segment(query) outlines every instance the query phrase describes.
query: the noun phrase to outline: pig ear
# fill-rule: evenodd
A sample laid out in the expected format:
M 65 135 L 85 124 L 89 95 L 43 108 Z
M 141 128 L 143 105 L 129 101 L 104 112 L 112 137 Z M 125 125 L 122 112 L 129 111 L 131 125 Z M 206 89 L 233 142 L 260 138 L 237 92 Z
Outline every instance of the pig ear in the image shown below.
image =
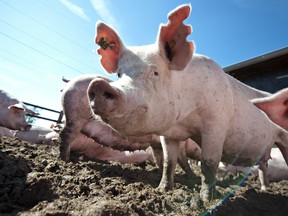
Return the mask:
M 268 97 L 260 98 L 258 98 L 250 100 L 254 105 L 266 113 L 269 118 L 275 123 L 287 130 L 288 130 L 288 88 L 286 88 Z
M 20 103 L 12 105 L 11 105 L 7 108 L 12 110 L 14 109 L 15 111 L 16 109 L 19 110 L 23 110 L 24 112 L 25 109 L 22 104 L 18 104 Z
M 120 38 L 117 33 L 113 29 L 102 22 L 98 21 L 96 24 L 96 28 L 95 43 L 99 45 L 101 47 L 97 50 L 98 54 L 102 56 L 101 60 L 100 60 L 102 65 L 108 73 L 112 73 L 116 71 L 118 67 L 118 63 L 120 51 L 124 48 L 124 46 Z
M 191 26 L 184 25 L 183 21 L 189 17 L 191 9 L 191 5 L 182 5 L 177 8 L 173 11 L 168 14 L 168 23 L 165 25 L 161 25 L 159 30 L 158 39 L 158 44 L 160 48 L 160 52 L 165 55 L 165 57 L 170 61 L 169 68 L 175 70 L 182 70 L 187 64 L 190 60 L 193 54 L 194 50 L 194 44 L 191 40 L 189 43 L 186 39 L 189 34 L 191 34 L 192 30 Z

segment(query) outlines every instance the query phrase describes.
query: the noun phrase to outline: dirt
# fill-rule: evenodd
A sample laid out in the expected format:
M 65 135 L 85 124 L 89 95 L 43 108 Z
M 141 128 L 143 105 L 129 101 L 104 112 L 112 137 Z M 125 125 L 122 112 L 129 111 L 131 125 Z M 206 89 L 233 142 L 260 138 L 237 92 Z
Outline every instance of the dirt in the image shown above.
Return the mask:
M 72 215 L 170 215 L 254 215 L 270 215 L 287 215 L 288 209 L 288 181 L 284 180 L 280 182 L 271 184 L 269 190 L 265 192 L 259 191 L 260 185 L 257 177 L 228 173 L 222 177 L 218 176 L 216 187 L 220 196 L 204 207 L 199 199 L 200 183 L 200 167 L 195 164 L 191 165 L 197 178 L 191 179 L 177 166 L 175 178 L 175 187 L 173 191 L 162 193 L 156 189 L 162 175 L 158 168 L 150 164 L 125 164 L 89 161 L 84 156 L 72 155 L 72 162 L 66 163 L 59 159 L 59 146 L 39 145 L 11 138 L 2 137 L 0 145 L 0 215 L 57 215 L 61 216 Z

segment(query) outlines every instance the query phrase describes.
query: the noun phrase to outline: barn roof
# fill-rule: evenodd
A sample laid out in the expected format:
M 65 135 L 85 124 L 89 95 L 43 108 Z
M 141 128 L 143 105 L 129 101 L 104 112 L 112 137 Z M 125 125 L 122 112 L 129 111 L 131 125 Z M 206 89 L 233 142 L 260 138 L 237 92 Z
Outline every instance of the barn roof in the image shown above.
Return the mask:
M 286 70 L 288 74 L 288 47 L 286 47 L 281 49 L 250 59 L 224 68 L 224 71 L 229 74 L 240 80 L 244 80 L 251 76 L 252 75 L 267 73 L 271 73 L 274 71 L 279 71 Z

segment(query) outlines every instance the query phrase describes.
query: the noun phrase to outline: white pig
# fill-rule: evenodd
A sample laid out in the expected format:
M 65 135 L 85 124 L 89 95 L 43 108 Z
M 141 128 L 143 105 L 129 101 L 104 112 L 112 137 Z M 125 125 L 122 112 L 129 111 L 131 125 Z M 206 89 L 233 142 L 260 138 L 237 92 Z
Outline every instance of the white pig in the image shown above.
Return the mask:
M 22 140 L 23 140 L 38 144 L 42 144 L 53 145 L 58 139 L 59 135 L 60 134 L 53 130 L 54 129 L 39 126 L 35 126 L 33 125 L 30 129 L 29 131 L 15 131 L 14 133 L 14 137 L 16 137 Z
M 266 114 L 253 105 L 248 99 L 262 97 L 265 93 L 257 91 L 239 82 L 224 72 L 221 67 L 208 57 L 194 53 L 194 43 L 185 39 L 192 32 L 191 27 L 182 23 L 190 15 L 191 5 L 182 5 L 168 15 L 169 23 L 160 26 L 156 44 L 136 47 L 126 47 L 122 42 L 118 34 L 113 29 L 102 22 L 98 22 L 96 27 L 97 33 L 95 40 L 100 47 L 98 53 L 102 56 L 101 61 L 103 67 L 110 73 L 116 72 L 121 79 L 109 83 L 104 79 L 96 78 L 89 85 L 88 92 L 91 108 L 95 114 L 121 134 L 127 136 L 140 136 L 152 134 L 164 135 L 163 144 L 164 159 L 163 174 L 158 188 L 162 190 L 172 189 L 174 182 L 174 171 L 180 142 L 190 138 L 201 146 L 201 155 L 202 184 L 200 196 L 205 203 L 210 200 L 215 189 L 215 175 L 220 161 L 237 165 L 250 166 L 256 162 L 264 165 L 268 159 L 271 147 L 276 143 L 288 163 L 288 132 L 271 121 Z
M 25 107 L 23 103 L 8 93 L 3 90 L 0 89 L 0 126 L 1 126 L 14 130 L 28 130 L 31 126 L 26 122 L 25 117 L 25 112 L 27 112 L 35 115 L 36 113 Z
M 138 137 L 131 137 L 121 136 L 99 118 L 95 119 L 92 116 L 87 95 L 87 89 L 90 82 L 95 78 L 100 77 L 110 82 L 111 80 L 98 75 L 93 75 L 88 74 L 84 75 L 81 75 L 69 81 L 64 88 L 62 92 L 62 105 L 66 120 L 64 128 L 60 133 L 60 157 L 65 161 L 69 161 L 70 155 L 70 151 L 78 152 L 81 150 L 82 153 L 91 158 L 100 160 L 99 155 L 103 154 L 106 151 L 105 155 L 109 155 L 109 160 L 113 160 L 113 151 L 110 149 L 114 149 L 114 160 L 119 160 L 119 155 L 122 161 L 124 160 L 124 156 L 127 155 L 127 160 L 133 162 L 131 158 L 138 159 L 134 156 L 140 153 L 138 150 L 145 150 L 151 145 L 154 151 L 155 161 L 158 166 L 162 167 L 162 160 L 163 156 L 159 136 L 153 135 Z M 188 164 L 187 156 L 193 159 L 200 160 L 201 152 L 196 144 L 190 141 L 183 142 L 182 141 L 178 160 L 179 164 L 186 173 L 193 176 Z M 83 135 L 85 135 L 89 141 L 89 145 L 76 142 L 80 139 L 83 139 Z M 107 146 L 101 149 L 101 154 L 97 150 L 100 145 Z M 95 141 L 95 145 L 92 146 L 90 137 Z M 138 151 L 135 153 L 127 154 L 130 151 Z M 125 150 L 128 150 L 121 153 L 119 152 Z M 144 151 L 140 151 L 142 154 Z

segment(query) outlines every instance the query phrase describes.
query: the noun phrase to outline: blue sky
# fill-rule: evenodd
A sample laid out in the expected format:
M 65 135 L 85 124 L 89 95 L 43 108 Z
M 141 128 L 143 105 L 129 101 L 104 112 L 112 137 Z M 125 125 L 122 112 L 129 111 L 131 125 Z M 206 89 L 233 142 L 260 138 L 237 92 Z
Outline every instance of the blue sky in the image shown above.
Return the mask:
M 227 0 L 223 1 L 207 0 L 193 0 L 189 1 L 169 0 L 86 0 L 0 0 L 0 88 L 7 91 L 23 101 L 54 109 L 61 110 L 60 100 L 61 96 L 60 91 L 64 85 L 61 79 L 63 75 L 69 79 L 82 74 L 98 74 L 107 75 L 99 63 L 99 56 L 94 52 L 98 47 L 94 44 L 95 24 L 97 20 L 101 20 L 115 28 L 126 45 L 142 45 L 154 43 L 157 35 L 159 24 L 167 22 L 167 14 L 180 4 L 190 3 L 193 7 L 190 17 L 184 22 L 193 26 L 193 33 L 188 37 L 196 43 L 196 52 L 209 56 L 224 67 L 288 46 L 288 0 Z

